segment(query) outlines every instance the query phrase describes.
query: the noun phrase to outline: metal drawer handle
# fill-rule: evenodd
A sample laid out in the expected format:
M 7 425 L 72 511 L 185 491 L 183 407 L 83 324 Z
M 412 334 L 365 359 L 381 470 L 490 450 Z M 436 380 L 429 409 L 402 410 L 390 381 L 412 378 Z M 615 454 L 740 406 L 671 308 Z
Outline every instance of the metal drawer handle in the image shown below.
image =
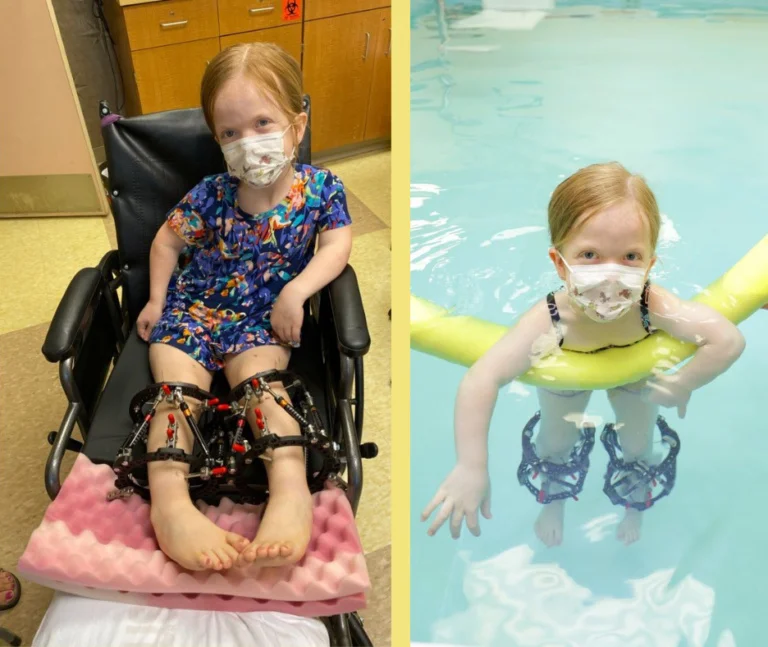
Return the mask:
M 188 24 L 188 20 L 183 20 L 179 21 L 162 23 L 160 25 L 163 29 L 175 27 L 180 27 L 184 26 Z
M 385 56 L 389 56 L 391 52 L 392 35 L 392 31 L 390 27 L 389 31 L 389 35 L 388 46 Z
M 371 34 L 367 31 L 365 35 L 366 39 L 365 44 L 365 48 L 363 58 L 364 61 L 367 60 L 369 49 L 370 40 Z
M 253 8 L 249 9 L 249 14 L 251 15 L 255 15 L 270 12 L 274 10 L 274 6 L 268 6 L 270 7 L 257 8 Z

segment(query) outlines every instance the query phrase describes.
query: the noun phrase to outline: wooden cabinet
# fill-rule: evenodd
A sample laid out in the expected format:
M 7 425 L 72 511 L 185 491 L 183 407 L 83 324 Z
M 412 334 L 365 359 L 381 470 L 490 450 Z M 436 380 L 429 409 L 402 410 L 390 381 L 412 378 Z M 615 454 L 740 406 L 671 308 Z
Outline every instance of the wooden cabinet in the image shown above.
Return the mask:
M 208 63 L 219 51 L 219 38 L 207 39 L 135 52 L 133 60 L 136 84 L 143 114 L 147 113 L 198 106 L 200 102 L 200 87 L 203 75 Z
M 305 20 L 309 21 L 318 19 L 364 11 L 380 8 L 388 7 L 392 4 L 390 0 L 305 0 L 306 5 L 305 10 Z
M 387 9 L 379 12 L 381 18 L 378 32 L 370 97 L 368 107 L 364 139 L 369 140 L 389 137 L 391 132 L 391 52 L 392 36 L 391 27 L 391 11 Z
M 104 0 L 104 9 L 116 46 L 124 79 L 127 115 L 198 106 L 201 79 L 208 63 L 222 49 L 244 42 L 272 42 L 278 44 L 302 64 L 305 87 L 313 102 L 312 132 L 314 152 L 321 152 L 389 137 L 390 130 L 390 71 L 391 37 L 389 0 Z
M 233 45 L 245 42 L 271 42 L 276 44 L 284 49 L 299 62 L 302 54 L 302 27 L 300 23 L 276 28 L 260 30 L 226 36 L 222 36 L 220 40 L 221 49 L 223 50 Z
M 218 36 L 217 15 L 217 0 L 168 0 L 161 2 L 153 2 L 124 8 L 124 15 L 128 41 L 132 51 L 214 37 Z
M 391 46 L 390 35 L 390 9 L 378 9 L 310 21 L 305 24 L 304 45 L 304 72 L 305 84 L 313 103 L 313 150 L 322 151 L 361 142 L 370 139 L 387 137 L 389 133 L 390 96 L 389 63 Z
M 291 23 L 301 24 L 300 13 L 298 9 L 292 14 L 283 11 L 283 0 L 219 0 L 219 30 L 222 35 L 232 34 L 279 26 Z

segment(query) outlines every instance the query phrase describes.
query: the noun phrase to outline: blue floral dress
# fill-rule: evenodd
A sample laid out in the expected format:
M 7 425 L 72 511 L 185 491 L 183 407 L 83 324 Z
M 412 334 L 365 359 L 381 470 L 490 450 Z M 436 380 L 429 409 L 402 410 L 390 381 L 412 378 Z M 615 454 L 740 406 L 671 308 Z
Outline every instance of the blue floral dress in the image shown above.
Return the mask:
M 238 205 L 237 192 L 239 180 L 226 173 L 205 178 L 186 195 L 168 214 L 167 223 L 187 243 L 170 281 L 163 313 L 152 331 L 149 343 L 165 343 L 179 348 L 211 371 L 222 369 L 225 355 L 240 353 L 257 346 L 281 343 L 273 336 L 270 320 L 271 310 L 282 288 L 305 268 L 313 256 L 317 234 L 351 224 L 343 184 L 330 171 L 306 165 L 296 166 L 292 188 L 284 200 L 271 210 L 255 215 L 244 212 Z

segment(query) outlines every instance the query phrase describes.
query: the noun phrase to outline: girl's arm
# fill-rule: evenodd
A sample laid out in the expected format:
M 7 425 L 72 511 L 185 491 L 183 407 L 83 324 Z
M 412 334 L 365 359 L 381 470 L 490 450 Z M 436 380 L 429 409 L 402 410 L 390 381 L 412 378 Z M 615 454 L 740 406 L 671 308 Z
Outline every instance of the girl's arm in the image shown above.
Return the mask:
M 164 307 L 169 281 L 178 261 L 179 255 L 187 244 L 166 222 L 161 226 L 152 243 L 150 253 L 150 295 L 149 300 L 140 313 L 137 319 L 137 332 L 141 339 L 148 343 L 152 330 L 160 317 Z
M 317 251 L 304 270 L 285 286 L 284 290 L 290 290 L 302 304 L 310 297 L 326 286 L 339 276 L 346 266 L 349 260 L 352 246 L 352 235 L 351 226 L 345 226 L 334 229 L 327 230 L 319 234 Z
M 167 294 L 167 290 L 171 276 L 178 262 L 179 255 L 187 244 L 179 235 L 174 232 L 167 222 L 161 226 L 152 243 L 150 253 L 150 303 L 163 307 Z
M 471 367 L 461 382 L 455 405 L 455 440 L 457 455 L 457 464 L 445 479 L 420 516 L 424 522 L 436 509 L 440 508 L 427 532 L 432 536 L 449 518 L 451 535 L 458 539 L 463 519 L 472 534 L 479 535 L 478 510 L 487 518 L 491 518 L 490 505 L 490 486 L 487 469 L 488 457 L 488 434 L 492 415 L 499 389 L 527 371 L 532 365 L 532 350 L 537 341 L 551 330 L 551 321 L 546 303 L 541 302 L 528 311 L 486 354 Z
M 455 404 L 455 439 L 458 463 L 474 468 L 486 468 L 488 457 L 487 442 L 491 419 L 499 389 L 531 369 L 531 351 L 535 342 L 551 330 L 551 320 L 546 302 L 540 302 L 520 318 L 519 322 L 512 328 L 483 356 L 468 370 L 461 382 Z
M 656 375 L 656 381 L 649 384 L 652 388 L 670 391 L 670 399 L 679 401 L 665 406 L 678 406 L 680 416 L 684 416 L 686 404 L 691 392 L 707 384 L 724 372 L 738 359 L 745 347 L 744 337 L 735 325 L 718 312 L 706 305 L 680 299 L 661 287 L 654 285 L 651 290 L 649 305 L 652 325 L 666 332 L 671 336 L 697 345 L 698 349 L 693 357 L 687 364 L 672 375 Z M 665 404 L 663 396 L 660 404 Z

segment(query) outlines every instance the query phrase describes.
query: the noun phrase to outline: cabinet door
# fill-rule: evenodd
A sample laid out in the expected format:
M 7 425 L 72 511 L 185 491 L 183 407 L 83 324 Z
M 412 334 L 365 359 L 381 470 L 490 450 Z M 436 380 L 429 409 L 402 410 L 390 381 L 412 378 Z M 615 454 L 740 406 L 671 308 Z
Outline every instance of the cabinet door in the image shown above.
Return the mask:
M 135 76 L 143 114 L 166 110 L 195 107 L 200 105 L 200 84 L 208 62 L 219 52 L 219 38 L 213 38 L 198 41 L 143 50 L 134 53 L 133 59 Z
M 391 128 L 391 9 L 383 9 L 379 11 L 380 23 L 378 32 L 372 83 L 364 138 L 368 140 L 390 137 Z
M 301 24 L 292 25 L 261 30 L 221 37 L 221 49 L 223 50 L 233 45 L 241 43 L 258 42 L 268 42 L 276 44 L 282 48 L 300 63 L 301 61 L 301 51 L 302 31 Z
M 391 0 L 305 0 L 305 21 L 313 20 L 373 9 L 391 6 Z
M 306 89 L 312 100 L 312 153 L 362 141 L 364 136 L 380 19 L 380 11 L 368 11 L 309 22 L 305 22 L 303 67 Z

